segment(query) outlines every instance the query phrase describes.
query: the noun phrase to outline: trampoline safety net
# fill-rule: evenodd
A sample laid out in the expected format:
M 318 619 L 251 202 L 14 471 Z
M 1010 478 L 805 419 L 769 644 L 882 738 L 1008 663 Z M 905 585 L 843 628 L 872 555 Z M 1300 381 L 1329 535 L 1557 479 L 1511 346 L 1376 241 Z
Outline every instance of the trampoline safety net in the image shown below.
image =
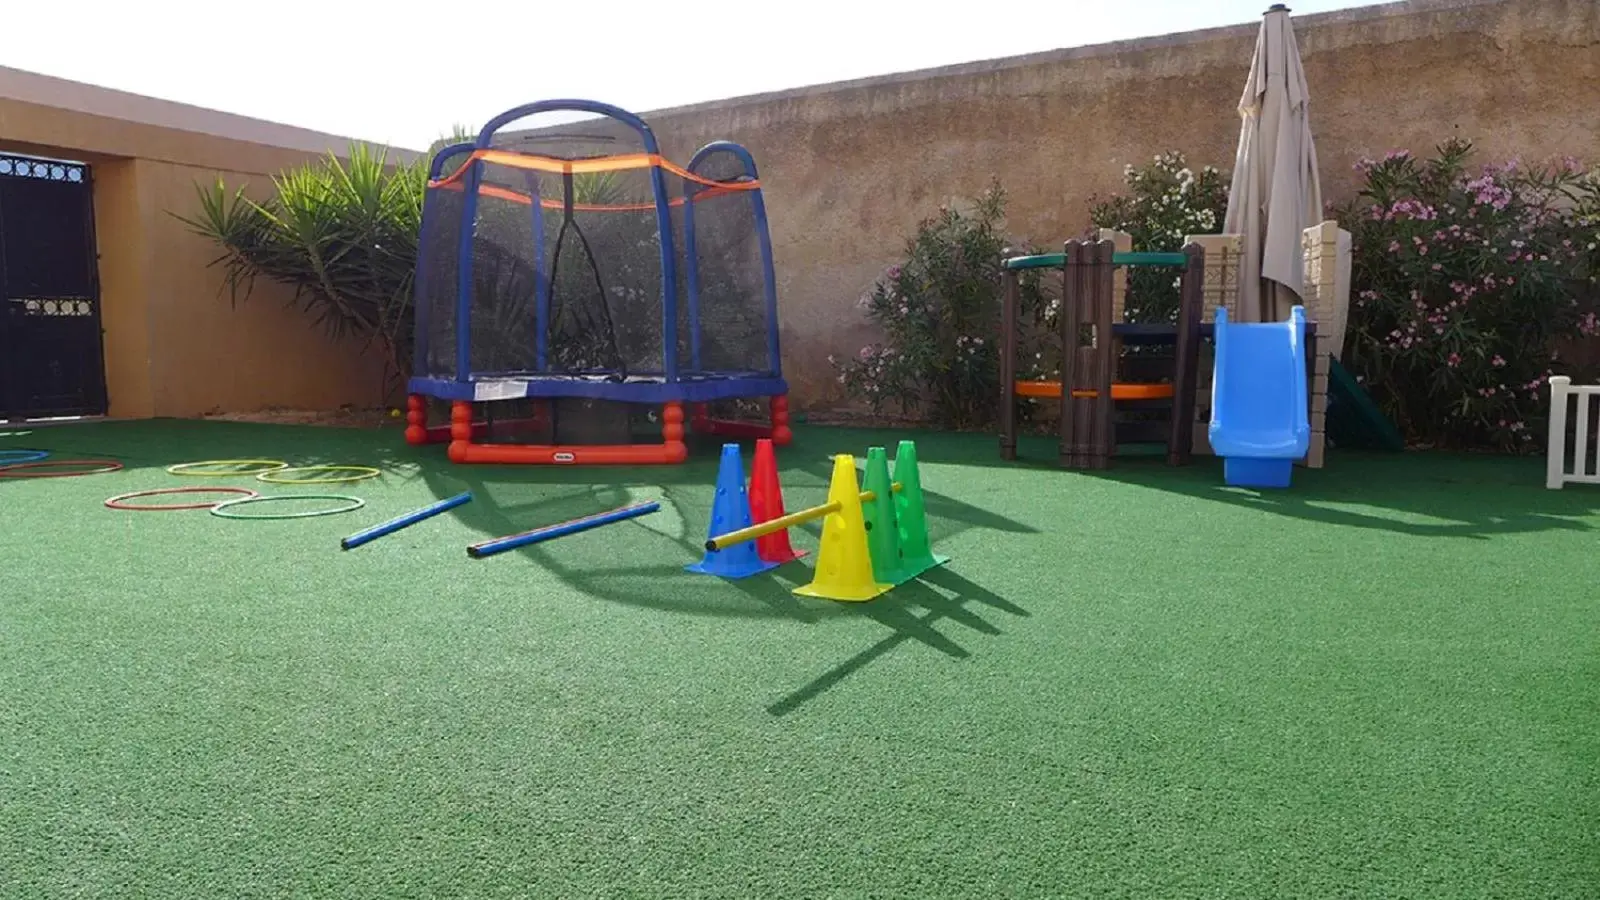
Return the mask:
M 769 375 L 778 368 L 769 346 L 769 279 L 762 253 L 764 223 L 757 214 L 761 196 L 738 153 L 712 148 L 698 156 L 691 172 L 647 155 L 634 135 L 500 133 L 488 150 L 463 149 L 443 164 L 426 194 L 416 298 L 425 328 L 419 374 L 448 379 L 458 378 L 459 298 L 466 296 L 468 337 L 465 375 L 477 379 L 538 375 L 618 380 L 661 379 L 673 362 L 681 380 L 725 375 Z M 676 327 L 669 341 L 667 321 Z

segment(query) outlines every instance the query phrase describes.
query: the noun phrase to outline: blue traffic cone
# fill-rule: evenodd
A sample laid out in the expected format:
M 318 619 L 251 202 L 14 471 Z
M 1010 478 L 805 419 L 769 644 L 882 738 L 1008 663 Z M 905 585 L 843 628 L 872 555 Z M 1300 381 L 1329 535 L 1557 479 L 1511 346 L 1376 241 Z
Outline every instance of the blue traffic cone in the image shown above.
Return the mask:
M 720 535 L 750 527 L 753 523 L 746 488 L 740 448 L 737 443 L 727 443 L 723 446 L 707 541 Z M 707 550 L 702 561 L 684 567 L 689 571 L 733 579 L 748 577 L 777 567 L 780 563 L 763 561 L 760 557 L 754 539 L 733 545 L 721 550 Z

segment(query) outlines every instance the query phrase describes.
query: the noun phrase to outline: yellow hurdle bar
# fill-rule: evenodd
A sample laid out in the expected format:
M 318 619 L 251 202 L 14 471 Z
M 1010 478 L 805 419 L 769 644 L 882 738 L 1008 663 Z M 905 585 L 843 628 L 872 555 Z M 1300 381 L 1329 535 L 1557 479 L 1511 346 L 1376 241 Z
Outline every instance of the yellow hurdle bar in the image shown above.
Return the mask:
M 706 541 L 705 550 L 717 551 L 821 518 L 839 511 L 839 503 L 833 502 L 787 514 L 783 516 L 717 536 Z M 861 503 L 869 503 L 877 499 L 874 491 L 862 491 L 859 496 Z M 892 483 L 891 492 L 902 491 L 901 483 Z

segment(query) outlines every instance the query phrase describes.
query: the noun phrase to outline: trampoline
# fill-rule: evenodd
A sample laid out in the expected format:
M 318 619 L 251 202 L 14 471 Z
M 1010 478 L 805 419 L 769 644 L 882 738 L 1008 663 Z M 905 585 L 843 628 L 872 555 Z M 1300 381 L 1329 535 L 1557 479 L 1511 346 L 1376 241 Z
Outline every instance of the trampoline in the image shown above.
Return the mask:
M 431 160 L 415 279 L 413 374 L 409 381 L 406 440 L 412 444 L 448 443 L 448 457 L 458 463 L 593 464 L 671 464 L 687 459 L 687 430 L 730 437 L 769 437 L 780 446 L 790 441 L 786 383 L 781 370 L 774 274 L 765 207 L 754 159 L 742 145 L 728 141 L 708 143 L 681 166 L 666 160 L 650 127 L 637 114 L 589 100 L 547 100 L 510 109 L 489 121 L 474 141 L 444 147 Z M 581 121 L 512 130 L 513 123 L 550 113 L 591 115 Z M 722 414 L 728 405 L 745 407 L 743 421 Z

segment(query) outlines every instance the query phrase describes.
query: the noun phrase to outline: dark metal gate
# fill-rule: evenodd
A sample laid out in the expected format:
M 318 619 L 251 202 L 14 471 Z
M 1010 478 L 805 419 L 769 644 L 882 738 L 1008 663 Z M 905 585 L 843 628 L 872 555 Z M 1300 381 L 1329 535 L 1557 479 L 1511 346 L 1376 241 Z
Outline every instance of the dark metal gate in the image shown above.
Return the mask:
M 0 420 L 103 415 L 107 407 L 90 169 L 82 163 L 33 158 L 0 152 Z

